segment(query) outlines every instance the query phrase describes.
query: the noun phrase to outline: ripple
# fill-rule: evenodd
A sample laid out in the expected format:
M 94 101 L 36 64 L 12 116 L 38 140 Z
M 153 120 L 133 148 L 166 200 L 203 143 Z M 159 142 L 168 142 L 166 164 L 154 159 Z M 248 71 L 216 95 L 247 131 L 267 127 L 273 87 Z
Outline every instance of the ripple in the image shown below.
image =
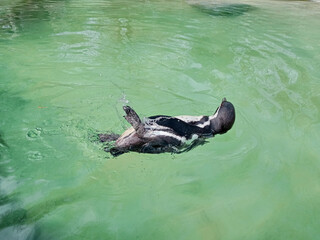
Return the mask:
M 17 188 L 18 184 L 15 177 L 13 176 L 4 177 L 0 176 L 0 190 L 1 194 L 8 195 L 10 194 Z
M 99 51 L 100 39 L 100 33 L 96 31 L 88 30 L 83 31 L 73 32 L 66 31 L 54 34 L 53 37 L 57 37 L 60 45 L 57 50 L 59 55 L 59 58 L 68 62 L 73 61 L 71 62 L 77 61 L 89 64 L 91 64 L 94 62 L 94 58 L 100 55 Z
M 249 239 L 282 238 L 276 234 L 264 235 L 280 223 L 286 233 L 293 226 L 298 226 L 297 232 L 309 234 L 303 227 L 305 222 L 311 231 L 319 233 L 311 216 L 319 206 L 309 199 L 319 199 L 316 170 L 319 166 L 319 121 L 320 117 L 319 78 L 319 12 L 312 2 L 289 2 L 242 0 L 240 5 L 220 5 L 233 0 L 199 0 L 209 7 L 203 10 L 192 7 L 185 1 L 128 1 L 86 0 L 80 1 L 42 0 L 7 0 L 1 5 L 17 5 L 0 12 L 0 68 L 1 86 L 11 91 L 0 96 L 0 145 L 1 163 L 0 193 L 27 211 L 27 219 L 22 222 L 24 211 L 16 212 L 7 219 L 11 225 L 0 230 L 0 239 L 88 238 L 94 234 L 95 238 L 127 239 L 144 236 L 167 239 L 186 238 L 200 239 L 212 236 L 224 239 Z M 97 130 L 120 132 L 129 126 L 122 117 L 121 105 L 130 103 L 143 116 L 160 114 L 177 115 L 184 114 L 199 115 L 212 113 L 220 99 L 225 96 L 235 104 L 237 119 L 232 131 L 212 139 L 210 143 L 182 155 L 144 155 L 132 152 L 118 159 L 110 159 L 96 140 Z M 24 224 L 37 224 L 35 234 L 23 230 Z M 9 100 L 15 91 L 25 102 Z M 201 218 L 186 213 L 201 211 Z M 309 189 L 307 197 L 301 189 Z M 38 105 L 49 107 L 40 111 Z M 127 226 L 135 227 L 124 232 Z M 216 233 L 210 235 L 206 228 Z M 267 212 L 262 209 L 267 203 Z M 89 210 L 82 211 L 89 204 Z
M 11 226 L 0 230 L 0 238 L 3 239 L 16 239 L 23 240 L 34 239 L 35 235 L 35 227 L 31 225 L 20 225 L 18 229 L 16 226 Z M 15 221 L 20 218 L 25 218 L 25 212 L 20 212 L 21 216 L 17 214 L 15 217 L 14 221 Z

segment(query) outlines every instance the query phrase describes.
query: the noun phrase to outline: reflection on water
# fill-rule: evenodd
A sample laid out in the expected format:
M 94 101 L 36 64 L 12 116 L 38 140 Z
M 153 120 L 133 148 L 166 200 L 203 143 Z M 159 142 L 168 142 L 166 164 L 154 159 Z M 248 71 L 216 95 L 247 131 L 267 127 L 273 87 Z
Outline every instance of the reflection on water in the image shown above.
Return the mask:
M 292 1 L 260 1 L 246 0 L 235 4 L 228 1 L 110 1 L 29 1 L 14 0 L 0 2 L 0 239 L 213 239 L 315 239 L 319 234 L 319 134 L 320 100 L 319 96 L 320 28 L 319 23 L 320 5 L 314 2 Z M 103 151 L 104 146 L 97 141 L 97 133 L 110 131 L 119 133 L 129 126 L 122 117 L 122 104 L 129 104 L 145 117 L 158 114 L 175 115 L 195 115 L 212 114 L 223 96 L 235 104 L 237 119 L 233 128 L 227 135 L 217 136 L 207 144 L 180 155 L 161 154 L 157 155 L 130 153 L 115 159 Z
M 65 6 L 65 1 L 47 1 L 43 0 L 37 1 L 33 0 L 31 1 L 13 1 L 7 4 L 4 3 L 1 7 L 0 14 L 0 33 L 4 33 L 3 37 L 4 36 L 8 36 L 15 37 L 27 30 L 38 27 L 38 30 L 41 30 L 42 21 L 49 21 L 58 16 L 62 6 Z

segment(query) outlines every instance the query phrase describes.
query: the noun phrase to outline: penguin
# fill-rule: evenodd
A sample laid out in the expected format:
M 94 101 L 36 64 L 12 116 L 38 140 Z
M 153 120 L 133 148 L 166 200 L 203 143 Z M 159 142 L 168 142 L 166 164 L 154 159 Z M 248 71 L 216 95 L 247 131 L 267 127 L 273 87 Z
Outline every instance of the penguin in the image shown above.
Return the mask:
M 106 142 L 115 141 L 114 146 L 105 150 L 114 156 L 118 156 L 124 153 L 131 151 L 142 153 L 162 153 L 166 152 L 177 153 L 181 153 L 190 150 L 196 146 L 204 144 L 207 138 L 213 137 L 217 134 L 223 134 L 231 129 L 235 121 L 235 109 L 232 103 L 223 98 L 222 102 L 213 115 L 209 116 L 174 116 L 159 115 L 148 117 L 142 121 L 136 112 L 129 106 L 124 106 L 123 109 L 126 114 L 124 117 L 131 126 L 121 135 L 113 134 L 99 134 L 100 142 Z

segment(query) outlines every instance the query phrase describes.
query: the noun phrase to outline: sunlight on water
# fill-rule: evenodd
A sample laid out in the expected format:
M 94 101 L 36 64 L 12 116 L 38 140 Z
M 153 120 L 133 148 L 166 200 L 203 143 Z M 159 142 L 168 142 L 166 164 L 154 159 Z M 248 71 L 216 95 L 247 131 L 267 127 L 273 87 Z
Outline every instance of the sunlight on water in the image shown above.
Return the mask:
M 320 6 L 318 2 L 300 1 L 263 1 L 245 0 L 241 2 L 223 1 L 120 1 L 6 0 L 0 2 L 0 239 L 259 239 L 317 239 L 320 233 L 319 131 L 320 107 Z M 165 154 L 154 155 L 130 153 L 114 158 L 104 151 L 104 145 L 98 142 L 97 134 L 110 131 L 121 134 L 129 126 L 123 118 L 122 105 L 129 104 L 143 117 L 160 114 L 173 115 L 211 115 L 224 96 L 236 106 L 237 119 L 232 130 L 189 152 L 175 155 Z

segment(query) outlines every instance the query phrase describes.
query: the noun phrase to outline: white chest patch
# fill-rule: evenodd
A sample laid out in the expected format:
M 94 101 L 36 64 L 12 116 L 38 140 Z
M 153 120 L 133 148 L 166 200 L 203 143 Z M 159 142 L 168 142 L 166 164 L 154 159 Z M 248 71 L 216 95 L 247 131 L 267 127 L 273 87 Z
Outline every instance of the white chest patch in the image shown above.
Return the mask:
M 161 136 L 165 137 L 169 137 L 174 138 L 182 142 L 183 141 L 185 141 L 185 137 L 181 137 L 169 132 L 158 130 L 153 130 L 151 131 L 147 131 L 144 136 L 146 138 L 150 138 L 163 137 Z
M 196 122 L 201 120 L 204 116 L 190 116 L 187 115 L 183 116 L 178 116 L 174 117 L 188 123 L 191 122 Z

